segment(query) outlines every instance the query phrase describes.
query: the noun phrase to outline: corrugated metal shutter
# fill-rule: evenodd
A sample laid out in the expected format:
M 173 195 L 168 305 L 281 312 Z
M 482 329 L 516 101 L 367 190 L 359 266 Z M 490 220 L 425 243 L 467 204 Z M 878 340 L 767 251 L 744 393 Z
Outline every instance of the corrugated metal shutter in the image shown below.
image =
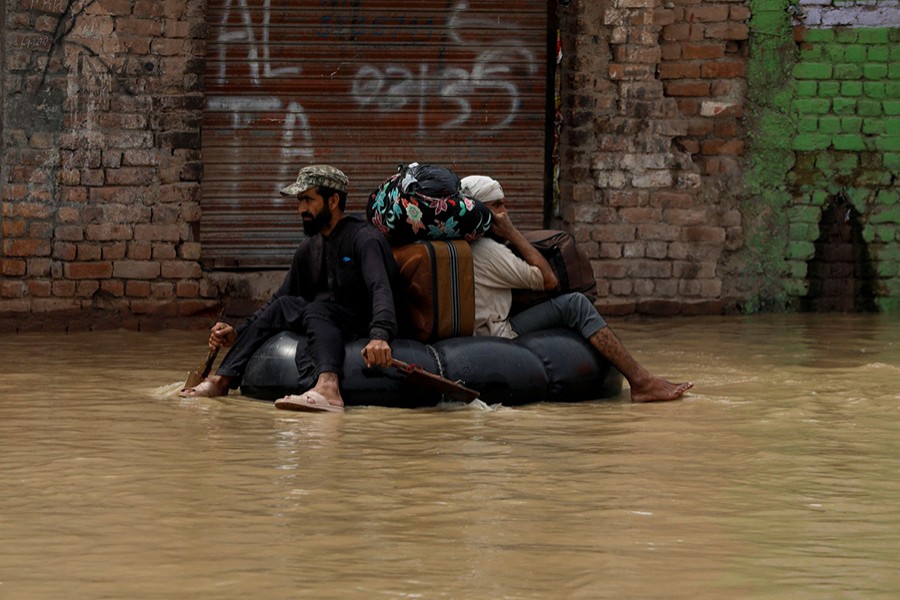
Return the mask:
M 343 169 L 351 179 L 349 210 L 363 210 L 369 193 L 396 171 L 397 163 L 417 162 L 446 165 L 459 175 L 488 174 L 501 181 L 515 212 L 516 222 L 529 229 L 542 226 L 546 183 L 548 4 L 545 0 L 462 0 L 456 1 L 320 0 L 312 3 L 283 0 L 210 0 L 203 141 L 204 174 L 200 239 L 206 267 L 284 267 L 303 235 L 293 199 L 280 199 L 277 190 L 293 180 L 302 165 L 328 163 Z

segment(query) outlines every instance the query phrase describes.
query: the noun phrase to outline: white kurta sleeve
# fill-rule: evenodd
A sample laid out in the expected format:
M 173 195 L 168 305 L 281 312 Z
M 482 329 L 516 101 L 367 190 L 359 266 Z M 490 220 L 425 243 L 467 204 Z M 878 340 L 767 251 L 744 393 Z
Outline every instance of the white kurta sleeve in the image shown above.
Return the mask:
M 475 290 L 475 335 L 488 335 L 509 338 L 517 337 L 509 323 L 509 314 L 512 307 L 512 289 L 543 290 L 543 277 L 540 270 L 518 257 L 507 247 L 491 239 L 483 238 L 472 243 L 473 263 Z

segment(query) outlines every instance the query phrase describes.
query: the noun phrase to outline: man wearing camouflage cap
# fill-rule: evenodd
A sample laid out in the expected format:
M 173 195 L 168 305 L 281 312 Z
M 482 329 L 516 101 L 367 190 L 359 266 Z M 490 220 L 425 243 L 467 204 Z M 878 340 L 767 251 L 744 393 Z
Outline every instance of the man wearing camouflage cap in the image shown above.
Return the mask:
M 368 336 L 369 341 L 362 352 L 367 366 L 390 366 L 392 354 L 389 343 L 397 333 L 397 323 L 391 285 L 398 271 L 386 238 L 364 219 L 344 213 L 349 179 L 339 169 L 326 165 L 314 165 L 301 169 L 295 182 L 281 189 L 281 195 L 296 198 L 306 237 L 295 252 L 290 270 L 281 286 L 267 303 L 236 329 L 223 321 L 213 326 L 209 341 L 210 347 L 233 346 L 215 374 L 193 388 L 182 390 L 182 396 L 220 396 L 239 386 L 242 374 L 253 353 L 274 334 L 287 330 L 305 334 L 308 340 L 309 352 L 298 352 L 297 361 L 307 391 L 300 395 L 290 395 L 275 402 L 276 407 L 291 410 L 340 412 L 344 410 L 339 387 L 344 359 L 344 344 L 351 339 Z

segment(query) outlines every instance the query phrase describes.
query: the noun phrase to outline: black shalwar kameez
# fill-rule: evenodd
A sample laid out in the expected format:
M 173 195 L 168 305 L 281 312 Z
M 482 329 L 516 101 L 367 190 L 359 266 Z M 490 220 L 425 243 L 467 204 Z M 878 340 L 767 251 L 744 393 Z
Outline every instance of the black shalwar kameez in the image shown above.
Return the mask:
M 310 388 L 322 372 L 334 372 L 339 378 L 343 375 L 344 346 L 347 341 L 368 335 L 368 339 L 380 339 L 390 342 L 398 332 L 392 285 L 398 271 L 388 242 L 376 228 L 353 214 L 341 219 L 327 237 L 319 233 L 302 241 L 294 255 L 291 267 L 281 286 L 267 303 L 236 328 L 237 339 L 216 374 L 231 377 L 230 388 L 238 387 L 246 365 L 256 350 L 272 336 L 287 329 L 305 335 L 308 341 L 298 347 L 297 361 L 302 387 Z

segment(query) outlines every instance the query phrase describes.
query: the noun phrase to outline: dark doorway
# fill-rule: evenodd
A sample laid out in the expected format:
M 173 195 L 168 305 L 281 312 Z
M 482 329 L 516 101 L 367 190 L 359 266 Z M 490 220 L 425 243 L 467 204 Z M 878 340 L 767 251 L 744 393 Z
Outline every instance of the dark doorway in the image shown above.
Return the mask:
M 808 294 L 802 299 L 802 309 L 811 312 L 879 312 L 875 303 L 875 284 L 876 278 L 866 243 L 862 236 L 859 213 L 844 195 L 836 195 L 828 204 L 823 211 L 819 226 L 819 236 L 815 243 L 815 256 L 809 261 L 807 270 Z

